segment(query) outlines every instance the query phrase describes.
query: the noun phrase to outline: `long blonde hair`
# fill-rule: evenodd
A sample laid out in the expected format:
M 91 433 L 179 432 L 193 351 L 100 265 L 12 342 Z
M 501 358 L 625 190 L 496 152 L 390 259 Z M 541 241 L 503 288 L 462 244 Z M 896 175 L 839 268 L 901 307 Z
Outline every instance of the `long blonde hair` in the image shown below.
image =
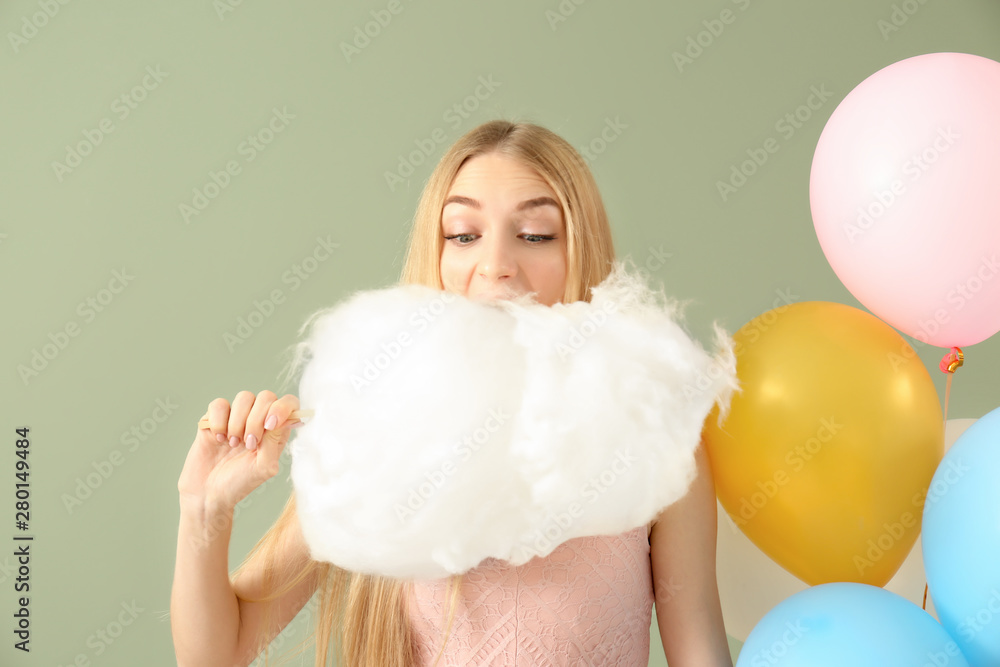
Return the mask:
M 440 258 L 443 245 L 441 214 L 449 188 L 462 165 L 472 157 L 495 152 L 532 167 L 556 194 L 564 216 L 567 239 L 567 279 L 562 302 L 590 301 L 590 290 L 609 274 L 614 257 L 613 240 L 604 205 L 593 176 L 580 154 L 559 135 L 532 123 L 494 120 L 474 128 L 459 139 L 439 161 L 422 192 L 411 228 L 400 284 L 420 284 L 443 289 L 440 273 Z M 346 571 L 330 563 L 310 560 L 283 588 L 254 601 L 274 600 L 310 575 L 320 580 L 319 611 L 316 621 L 316 667 L 326 666 L 331 640 L 335 641 L 337 663 L 351 667 L 415 667 L 407 610 L 407 581 Z M 274 586 L 277 546 L 296 521 L 294 496 L 292 492 L 281 515 L 232 575 L 233 579 L 258 552 L 264 559 L 264 591 L 270 591 Z M 449 612 L 443 644 L 434 663 L 441 659 L 450 632 L 462 576 L 448 577 Z M 265 652 L 265 666 L 268 662 L 266 638 L 261 636 L 259 650 Z M 296 375 L 304 360 L 295 359 L 290 376 Z M 268 606 L 263 627 L 269 627 L 270 610 Z

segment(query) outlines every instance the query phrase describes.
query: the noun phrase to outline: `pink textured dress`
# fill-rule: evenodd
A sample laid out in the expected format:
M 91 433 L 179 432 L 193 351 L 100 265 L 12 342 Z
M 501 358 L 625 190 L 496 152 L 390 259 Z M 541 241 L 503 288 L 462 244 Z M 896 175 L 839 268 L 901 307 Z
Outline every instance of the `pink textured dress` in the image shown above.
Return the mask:
M 651 616 L 654 599 L 647 525 L 643 525 L 619 535 L 575 538 L 561 544 L 545 558 L 536 557 L 519 567 L 491 557 L 463 575 L 451 631 L 438 666 L 489 666 L 504 667 L 572 665 L 639 667 L 648 666 Z M 411 581 L 405 591 L 415 654 L 420 667 L 431 667 L 441 646 L 448 608 L 447 578 Z

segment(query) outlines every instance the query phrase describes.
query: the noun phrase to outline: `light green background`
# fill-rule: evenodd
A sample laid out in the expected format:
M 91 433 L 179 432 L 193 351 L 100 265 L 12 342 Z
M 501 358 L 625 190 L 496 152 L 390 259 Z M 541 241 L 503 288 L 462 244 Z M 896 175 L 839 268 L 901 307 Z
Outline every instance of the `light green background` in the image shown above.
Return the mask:
M 559 2 L 477 2 L 402 0 L 402 11 L 348 63 L 341 46 L 387 2 L 339 3 L 245 1 L 220 13 L 221 2 L 69 2 L 23 43 L 11 42 L 44 0 L 0 2 L 0 271 L 3 321 L 2 367 L 4 515 L 13 523 L 13 428 L 32 428 L 31 656 L 12 650 L 13 547 L 0 549 L 2 665 L 67 665 L 82 653 L 96 665 L 175 665 L 168 615 L 178 516 L 176 481 L 199 419 L 212 398 L 276 387 L 284 351 L 306 315 L 354 290 L 390 285 L 399 275 L 406 231 L 422 186 L 446 146 L 480 122 L 499 117 L 540 122 L 582 149 L 599 136 L 608 118 L 628 125 L 591 164 L 612 219 L 618 253 L 644 262 L 655 247 L 671 256 L 654 274 L 674 297 L 696 299 L 686 312 L 692 333 L 707 342 L 713 318 L 733 331 L 789 292 L 796 301 L 827 300 L 860 307 L 826 263 L 812 227 L 808 199 L 809 169 L 817 138 L 836 105 L 859 81 L 892 62 L 923 53 L 958 50 L 1000 60 L 1000 4 L 992 0 L 907 0 L 914 13 L 898 30 L 883 35 L 878 26 L 903 2 L 712 1 L 695 3 L 563 1 L 566 21 L 549 24 Z M 952 387 L 949 417 L 979 417 L 999 405 L 1000 339 L 971 347 Z M 834 95 L 725 203 L 715 184 L 774 132 L 775 121 L 805 102 L 811 86 L 826 86 Z M 230 546 L 234 566 L 275 519 L 289 492 L 286 457 L 281 474 L 243 503 Z M 222 337 L 276 288 L 286 299 L 247 341 L 230 352 Z M 178 209 L 232 159 L 242 170 L 209 206 L 186 225 Z M 404 184 L 390 190 L 383 175 L 440 127 L 446 138 Z M 62 499 L 117 448 L 125 460 L 82 504 L 69 513 Z M 16 369 L 74 321 L 81 329 L 38 376 L 23 382 Z M 52 165 L 107 117 L 115 129 L 70 173 L 58 177 Z M 727 8 L 736 18 L 681 72 L 672 57 Z M 295 117 L 252 162 L 239 152 L 241 142 L 267 125 L 276 106 Z M 328 236 L 340 248 L 296 290 L 281 278 Z M 90 322 L 77 307 L 124 269 L 135 278 Z M 100 655 L 92 637 L 132 601 L 143 611 Z M 151 417 L 159 399 L 179 407 L 132 452 L 121 436 Z M 481 76 L 500 83 L 468 118 L 451 124 L 445 112 L 475 91 Z M 124 119 L 115 100 L 143 82 L 147 66 L 167 74 Z M 936 369 L 943 349 L 915 344 L 943 399 L 945 376 Z M 665 665 L 654 623 L 650 664 Z M 302 638 L 304 627 L 293 624 L 287 647 Z

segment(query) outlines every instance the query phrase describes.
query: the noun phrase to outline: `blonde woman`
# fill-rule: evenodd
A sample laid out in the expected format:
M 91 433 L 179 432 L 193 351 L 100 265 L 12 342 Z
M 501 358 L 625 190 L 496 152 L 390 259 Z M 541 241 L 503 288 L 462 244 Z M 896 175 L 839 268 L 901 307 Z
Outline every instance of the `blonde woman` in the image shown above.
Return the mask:
M 672 667 L 731 667 L 716 580 L 716 499 L 704 447 L 697 449 L 698 475 L 686 495 L 647 524 L 619 535 L 570 539 L 548 555 L 516 567 L 491 557 L 463 575 L 438 580 L 402 581 L 353 573 L 311 558 L 296 518 L 293 494 L 282 514 L 230 577 L 227 553 L 234 507 L 242 498 L 279 471 L 279 457 L 290 435 L 289 414 L 300 407 L 296 395 L 243 391 L 230 402 L 218 397 L 208 405 L 209 428 L 199 429 L 178 481 L 181 511 L 171 609 L 173 638 L 179 667 L 247 665 L 261 654 L 319 588 L 315 666 L 325 666 L 331 656 L 351 667 L 428 667 L 432 665 L 648 665 L 651 616 L 654 605 L 665 656 Z M 477 299 L 534 292 L 540 304 L 589 300 L 589 289 L 607 277 L 614 259 L 612 236 L 601 197 L 585 161 L 563 138 L 537 125 L 495 120 L 464 134 L 443 156 L 421 194 L 400 282 L 424 284 Z

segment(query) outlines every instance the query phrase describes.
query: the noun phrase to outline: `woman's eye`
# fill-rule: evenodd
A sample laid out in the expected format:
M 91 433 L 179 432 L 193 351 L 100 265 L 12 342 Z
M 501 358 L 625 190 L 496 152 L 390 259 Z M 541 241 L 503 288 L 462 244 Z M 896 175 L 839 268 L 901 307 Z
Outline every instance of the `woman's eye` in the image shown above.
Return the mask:
M 521 235 L 532 244 L 540 244 L 548 241 L 555 240 L 555 236 L 526 234 Z M 475 234 L 456 234 L 458 235 L 447 236 L 443 237 L 447 240 L 451 240 L 469 238 L 475 236 Z M 458 242 L 459 245 L 465 245 L 469 243 L 460 240 Z

